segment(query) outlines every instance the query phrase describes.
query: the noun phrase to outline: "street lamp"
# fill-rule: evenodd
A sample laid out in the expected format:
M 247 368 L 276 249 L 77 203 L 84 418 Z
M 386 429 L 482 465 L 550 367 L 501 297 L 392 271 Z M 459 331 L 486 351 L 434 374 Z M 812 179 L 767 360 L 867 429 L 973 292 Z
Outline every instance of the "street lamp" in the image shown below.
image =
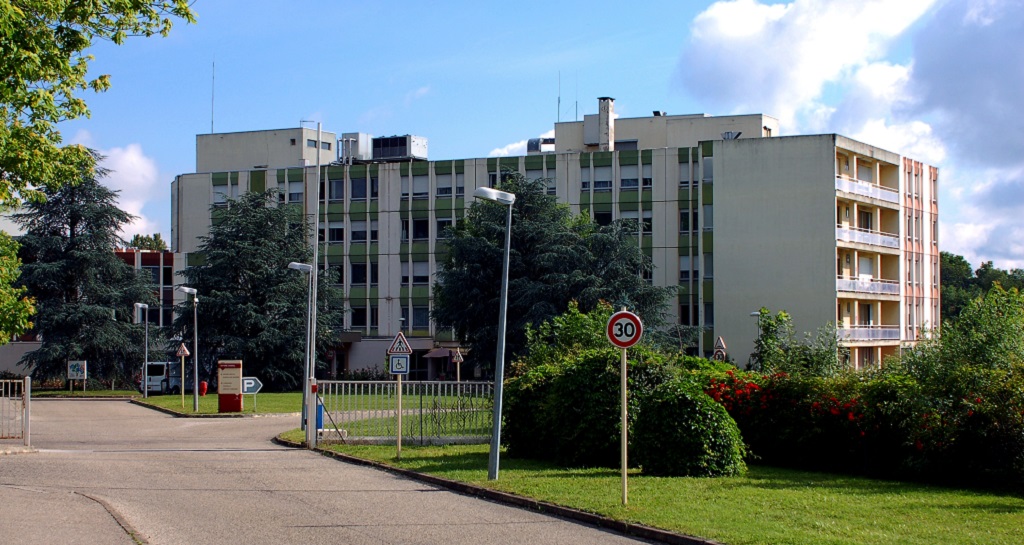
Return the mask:
M 194 341 L 192 359 L 193 357 L 193 386 L 194 412 L 198 413 L 199 409 L 198 394 L 198 341 L 197 318 L 198 294 L 197 289 L 184 286 L 178 286 L 178 290 L 182 292 L 193 296 L 193 317 Z M 184 381 L 184 376 L 181 380 Z
M 501 430 L 504 356 L 505 346 L 508 276 L 511 236 L 512 207 L 516 198 L 515 194 L 481 186 L 474 191 L 474 197 L 491 201 L 507 206 L 506 232 L 503 265 L 502 281 L 500 299 L 500 308 L 495 371 L 493 422 L 488 468 L 488 480 L 497 480 L 499 472 L 499 457 Z
M 136 311 L 143 310 L 142 315 L 144 316 L 145 324 L 144 363 L 142 377 L 142 387 L 144 398 L 148 398 L 148 328 L 148 305 L 141 303 L 133 303 Z
M 306 345 L 304 356 L 304 372 L 302 386 L 302 403 L 303 411 L 306 411 L 307 403 L 307 392 L 310 375 L 311 349 L 312 344 L 311 340 L 312 334 L 311 328 L 312 316 L 312 291 L 313 265 L 296 262 L 289 262 L 288 269 L 297 270 L 309 276 L 307 295 Z M 310 428 L 307 424 L 308 414 L 301 422 L 303 429 L 307 431 L 307 440 L 308 442 Z

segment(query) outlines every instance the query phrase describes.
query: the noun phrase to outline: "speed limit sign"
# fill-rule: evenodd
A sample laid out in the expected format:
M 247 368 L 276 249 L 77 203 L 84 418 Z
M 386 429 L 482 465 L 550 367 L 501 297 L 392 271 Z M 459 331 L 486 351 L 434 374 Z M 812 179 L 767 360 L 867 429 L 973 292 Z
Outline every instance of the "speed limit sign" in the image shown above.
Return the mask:
M 610 342 L 615 346 L 621 348 L 627 348 L 632 346 L 638 342 L 643 332 L 643 327 L 639 317 L 632 313 L 624 310 L 613 314 L 609 320 L 607 326 L 607 336 Z

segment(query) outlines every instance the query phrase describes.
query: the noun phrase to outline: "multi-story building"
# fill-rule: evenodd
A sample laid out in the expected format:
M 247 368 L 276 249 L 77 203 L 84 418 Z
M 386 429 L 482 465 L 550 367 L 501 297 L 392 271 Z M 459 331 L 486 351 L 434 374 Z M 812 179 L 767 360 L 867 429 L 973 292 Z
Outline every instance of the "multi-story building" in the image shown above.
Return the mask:
M 875 365 L 938 322 L 937 168 L 834 134 L 779 137 L 777 120 L 760 114 L 715 117 L 699 114 L 615 119 L 613 99 L 601 98 L 598 114 L 585 116 L 583 121 L 556 123 L 554 138 L 530 140 L 527 156 L 426 161 L 426 140 L 410 136 L 372 139 L 361 133 L 324 134 L 319 144 L 310 128 L 197 136 L 197 173 L 179 175 L 172 184 L 172 251 L 193 253 L 211 225 L 211 209 L 244 192 L 279 188 L 282 205 L 301 206 L 312 221 L 317 210 L 331 280 L 344 288 L 347 332 L 334 353 L 336 369 L 354 369 L 381 364 L 392 336 L 404 329 L 417 353 L 412 364 L 415 378 L 436 378 L 450 372 L 446 349 L 458 344 L 449 331 L 439 330 L 430 322 L 431 288 L 444 228 L 463 217 L 476 187 L 496 185 L 505 168 L 548 181 L 548 192 L 600 224 L 627 217 L 638 219 L 638 242 L 655 262 L 652 283 L 679 287 L 670 310 L 678 323 L 704 328 L 694 350 L 709 355 L 719 335 L 726 341 L 730 357 L 742 365 L 753 348 L 758 326 L 750 315 L 762 307 L 790 312 L 799 331 L 809 331 L 834 322 L 856 365 Z M 295 146 L 321 151 L 319 177 L 314 157 L 298 154 Z M 331 155 L 332 142 L 341 153 Z

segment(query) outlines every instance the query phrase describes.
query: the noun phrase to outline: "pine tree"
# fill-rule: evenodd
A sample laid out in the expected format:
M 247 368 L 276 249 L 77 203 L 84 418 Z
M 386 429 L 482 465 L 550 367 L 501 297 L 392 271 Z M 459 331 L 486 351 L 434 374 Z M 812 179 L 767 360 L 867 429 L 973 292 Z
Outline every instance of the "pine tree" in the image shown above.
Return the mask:
M 76 184 L 66 184 L 55 190 L 45 189 L 45 201 L 25 203 L 25 212 L 14 217 L 27 231 L 22 240 L 23 265 L 20 282 L 36 300 L 37 315 L 34 330 L 43 338 L 40 348 L 25 355 L 19 363 L 41 379 L 61 377 L 65 372 L 67 360 L 87 360 L 90 377 L 113 382 L 133 380 L 142 367 L 144 338 L 142 327 L 133 323 L 134 303 L 156 304 L 150 275 L 135 270 L 116 256 L 114 250 L 125 245 L 118 232 L 134 217 L 116 206 L 117 192 L 104 187 L 98 180 L 108 174 L 103 168 L 95 168 L 90 175 L 87 170 Z

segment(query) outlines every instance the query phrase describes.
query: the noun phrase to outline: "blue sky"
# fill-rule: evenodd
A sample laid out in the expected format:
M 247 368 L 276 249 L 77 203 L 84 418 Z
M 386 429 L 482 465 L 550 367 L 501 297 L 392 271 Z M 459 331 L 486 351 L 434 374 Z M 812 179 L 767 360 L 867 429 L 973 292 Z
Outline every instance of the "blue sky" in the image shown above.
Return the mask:
M 121 192 L 121 207 L 141 217 L 125 234 L 158 231 L 169 236 L 169 186 L 175 174 L 195 171 L 195 134 L 209 132 L 212 114 L 215 132 L 294 127 L 303 119 L 322 121 L 325 129 L 385 135 L 410 133 L 428 137 L 432 159 L 524 153 L 526 140 L 551 130 L 554 122 L 596 111 L 597 96 L 616 97 L 616 113 L 625 117 L 649 115 L 652 110 L 682 113 L 763 113 L 780 118 L 783 134 L 837 132 L 940 166 L 940 247 L 966 256 L 976 267 L 985 259 L 1003 268 L 1024 267 L 1024 125 L 1017 120 L 1024 104 L 1024 5 L 1021 0 L 759 1 L 683 2 L 376 2 L 199 0 L 193 5 L 199 19 L 195 25 L 178 24 L 167 38 L 135 39 L 120 47 L 101 42 L 92 47 L 94 74 L 111 74 L 112 90 L 86 95 L 93 117 L 63 124 L 64 138 L 102 150 L 114 172 L 107 183 Z M 556 107 L 561 79 L 561 110 Z

